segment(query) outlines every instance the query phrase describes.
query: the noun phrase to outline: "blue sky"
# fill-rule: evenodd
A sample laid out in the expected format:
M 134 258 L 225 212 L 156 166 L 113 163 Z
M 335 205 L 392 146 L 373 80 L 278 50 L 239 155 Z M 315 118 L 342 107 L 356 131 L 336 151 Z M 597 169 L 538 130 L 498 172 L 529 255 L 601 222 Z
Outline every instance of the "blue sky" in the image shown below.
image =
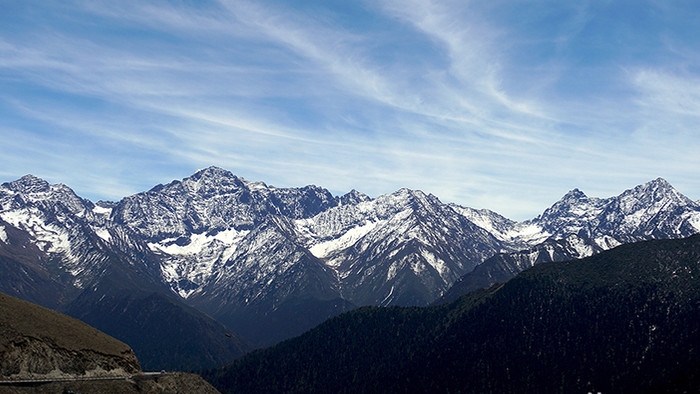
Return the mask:
M 490 209 L 517 220 L 534 217 L 575 186 L 592 196 L 606 197 L 661 176 L 693 200 L 700 198 L 700 5 L 693 1 L 411 1 L 407 0 L 339 1 L 0 1 L 0 181 L 10 181 L 28 173 L 68 185 L 85 198 L 116 200 L 215 164 L 245 178 L 281 187 L 317 184 L 339 195 L 354 188 L 373 196 L 407 187 L 435 194 L 443 201 Z

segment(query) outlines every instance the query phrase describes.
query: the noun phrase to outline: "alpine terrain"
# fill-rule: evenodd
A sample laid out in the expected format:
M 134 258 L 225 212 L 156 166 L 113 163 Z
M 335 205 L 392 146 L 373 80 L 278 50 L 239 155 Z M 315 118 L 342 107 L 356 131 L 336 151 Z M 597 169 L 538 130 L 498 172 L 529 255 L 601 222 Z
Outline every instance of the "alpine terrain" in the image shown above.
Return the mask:
M 677 393 L 698 391 L 700 379 L 700 234 L 683 239 L 644 241 L 620 246 L 583 259 L 541 264 L 527 269 L 508 282 L 470 293 L 449 304 L 420 308 L 361 308 L 333 318 L 301 336 L 249 354 L 227 366 L 205 372 L 203 376 L 222 392 L 446 392 L 481 393 L 554 392 Z
M 114 202 L 93 202 L 80 198 L 66 185 L 53 185 L 29 175 L 0 187 L 0 291 L 73 315 L 130 344 L 144 365 L 156 367 L 199 368 L 229 361 L 254 346 L 266 346 L 300 334 L 331 317 L 360 306 L 425 306 L 441 298 L 454 299 L 467 291 L 507 280 L 535 263 L 589 256 L 624 243 L 650 239 L 684 237 L 700 231 L 700 205 L 683 196 L 661 178 L 606 199 L 591 198 L 574 189 L 532 221 L 516 222 L 490 211 L 443 203 L 436 196 L 407 188 L 373 198 L 354 190 L 339 197 L 320 187 L 282 188 L 245 180 L 226 170 L 211 166 L 187 177 Z

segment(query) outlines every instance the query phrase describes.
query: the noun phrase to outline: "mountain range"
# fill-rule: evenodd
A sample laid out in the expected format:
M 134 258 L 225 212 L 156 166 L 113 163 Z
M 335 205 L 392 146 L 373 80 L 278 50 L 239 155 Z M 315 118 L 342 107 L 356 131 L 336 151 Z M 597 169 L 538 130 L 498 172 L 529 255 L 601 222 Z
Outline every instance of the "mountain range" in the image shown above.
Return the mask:
M 697 392 L 700 378 L 700 234 L 682 239 L 644 241 L 620 246 L 583 259 L 545 263 L 529 268 L 507 282 L 472 292 L 451 303 L 428 307 L 364 307 L 333 318 L 302 335 L 269 348 L 252 352 L 225 367 L 207 371 L 202 375 L 223 393 L 256 392 L 335 392 L 340 393 L 373 392 L 515 393 L 524 392 L 682 393 Z
M 78 196 L 64 184 L 53 185 L 30 175 L 0 186 L 0 291 L 70 314 L 132 346 L 145 368 L 201 368 L 222 364 L 255 347 L 266 346 L 300 334 L 332 316 L 364 305 L 421 306 L 456 298 L 468 291 L 506 280 L 536 263 L 589 256 L 621 244 L 648 239 L 684 237 L 700 231 L 700 206 L 659 178 L 607 199 L 591 198 L 575 189 L 531 221 L 515 222 L 491 211 L 444 203 L 435 196 L 407 188 L 374 198 L 355 191 L 336 197 L 322 187 L 280 188 L 246 180 L 218 167 L 209 167 L 187 177 L 114 202 L 92 202 Z

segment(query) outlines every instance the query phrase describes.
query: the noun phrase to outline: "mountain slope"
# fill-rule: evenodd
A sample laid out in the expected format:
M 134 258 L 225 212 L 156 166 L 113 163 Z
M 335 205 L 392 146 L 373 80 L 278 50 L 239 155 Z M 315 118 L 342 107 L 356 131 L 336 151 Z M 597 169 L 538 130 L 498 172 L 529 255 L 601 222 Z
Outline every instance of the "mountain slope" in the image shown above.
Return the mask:
M 539 263 L 586 257 L 625 243 L 649 239 L 661 239 L 685 237 L 700 232 L 700 206 L 681 194 L 663 179 L 659 178 L 625 191 L 618 196 L 602 199 L 588 197 L 578 189 L 570 191 L 559 201 L 536 218 L 522 223 L 508 222 L 492 213 L 461 208 L 459 212 L 470 217 L 487 228 L 495 228 L 502 239 L 511 241 L 528 239 L 532 241 L 545 240 L 520 251 L 496 255 L 486 260 L 472 271 L 460 278 L 438 302 L 453 300 L 475 289 L 488 287 L 498 282 L 506 281 L 525 269 Z
M 186 306 L 161 280 L 160 260 L 134 232 L 109 221 L 104 209 L 78 197 L 65 185 L 52 185 L 34 176 L 25 176 L 19 180 L 0 186 L 0 224 L 3 236 L 0 240 L 0 268 L 5 275 L 0 276 L 0 290 L 72 315 L 121 340 L 129 342 L 146 367 L 155 369 L 172 368 L 185 364 L 211 349 L 217 356 L 204 363 L 195 362 L 192 368 L 211 366 L 233 359 L 248 349 L 237 336 L 207 316 Z M 190 319 L 160 319 L 158 314 L 149 315 L 147 320 L 162 325 L 167 321 L 170 328 L 180 332 L 180 336 L 161 336 L 158 328 L 134 321 L 135 317 L 145 313 L 141 308 L 152 305 L 154 298 L 174 316 L 184 316 Z M 172 341 L 192 338 L 189 352 L 172 346 Z M 150 350 L 155 347 L 162 353 L 157 356 Z M 222 341 L 228 333 L 234 340 Z M 128 332 L 120 329 L 127 326 L 132 327 Z
M 283 217 L 272 216 L 248 233 L 231 256 L 211 280 L 188 297 L 188 302 L 223 322 L 259 346 L 270 345 L 288 337 L 300 334 L 326 319 L 353 308 L 352 304 L 341 298 L 335 273 L 297 242 L 293 222 Z
M 324 189 L 313 186 L 284 189 L 248 181 L 216 167 L 210 167 L 184 179 L 124 199 L 113 208 L 112 219 L 147 240 L 152 252 L 161 259 L 161 275 L 165 282 L 191 305 L 208 313 L 259 345 L 268 345 L 282 339 L 297 335 L 330 317 L 359 305 L 425 305 L 441 294 L 456 280 L 485 258 L 502 249 L 501 243 L 490 234 L 453 211 L 434 196 L 406 189 L 373 199 L 355 191 L 336 198 Z
M 22 300 L 0 293 L 0 382 L 0 393 L 80 392 L 85 393 L 168 393 L 183 392 L 216 393 L 215 389 L 196 375 L 179 373 L 149 379 L 142 376 L 138 360 L 129 346 L 73 318 Z M 30 379 L 63 379 L 106 377 L 122 377 L 138 376 L 134 379 L 69 381 L 26 384 L 9 384 L 8 381 Z
M 458 214 L 434 196 L 402 188 L 397 192 L 361 202 L 355 205 L 334 207 L 309 219 L 297 221 L 297 225 L 310 251 L 337 272 L 344 297 L 358 305 L 425 305 L 441 294 L 462 274 L 469 271 L 477 264 L 500 249 L 501 243 L 490 234 Z
M 3 379 L 16 379 L 40 376 L 55 376 L 96 375 L 101 376 L 135 374 L 141 371 L 138 361 L 129 346 L 75 319 L 19 299 L 0 293 L 0 373 Z
M 363 308 L 332 319 L 300 337 L 286 341 L 274 347 L 254 352 L 223 368 L 207 372 L 204 377 L 224 392 L 295 392 L 318 391 L 347 392 L 523 392 L 678 392 L 695 389 L 700 382 L 700 307 L 700 234 L 686 239 L 649 241 L 624 245 L 581 260 L 541 264 L 523 272 L 506 284 L 475 292 L 447 305 L 424 308 Z
M 597 239 L 583 238 L 574 234 L 562 239 L 549 239 L 529 249 L 517 252 L 496 254 L 477 266 L 470 272 L 463 276 L 446 292 L 434 303 L 443 303 L 450 302 L 472 291 L 483 288 L 487 288 L 494 284 L 507 281 L 519 273 L 537 264 L 555 261 L 563 261 L 591 256 L 618 245 L 617 241 L 610 237 L 601 237 Z

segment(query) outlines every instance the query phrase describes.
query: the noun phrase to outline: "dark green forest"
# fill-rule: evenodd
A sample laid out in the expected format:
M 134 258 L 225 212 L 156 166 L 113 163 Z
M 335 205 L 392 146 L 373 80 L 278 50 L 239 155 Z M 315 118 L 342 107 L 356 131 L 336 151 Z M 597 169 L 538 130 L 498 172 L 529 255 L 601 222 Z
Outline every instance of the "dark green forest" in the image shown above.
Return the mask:
M 697 392 L 700 388 L 700 234 L 685 239 L 649 241 L 621 246 L 586 259 L 537 265 L 504 284 L 470 293 L 449 304 L 423 308 L 361 308 L 329 320 L 303 335 L 267 349 L 255 351 L 222 368 L 205 371 L 202 375 L 223 392 L 447 392 L 478 393 L 543 392 L 584 393 L 589 392 L 620 393 Z

